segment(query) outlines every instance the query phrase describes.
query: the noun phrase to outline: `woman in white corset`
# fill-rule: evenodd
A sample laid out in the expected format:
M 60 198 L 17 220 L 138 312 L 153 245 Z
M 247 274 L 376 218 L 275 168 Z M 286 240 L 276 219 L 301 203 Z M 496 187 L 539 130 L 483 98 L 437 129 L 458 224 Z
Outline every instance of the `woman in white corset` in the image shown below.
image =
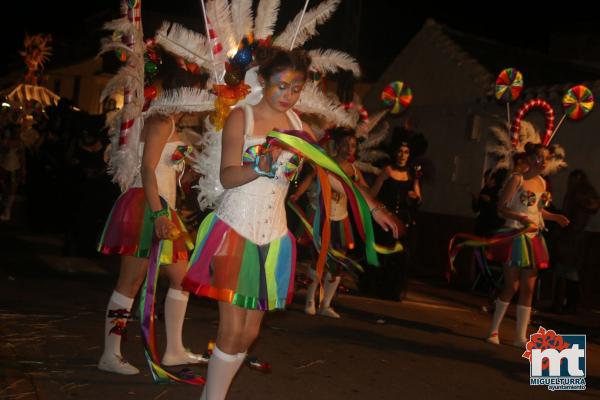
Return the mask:
M 524 159 L 526 166 L 523 172 L 516 172 L 511 175 L 501 192 L 498 207 L 499 215 L 506 219 L 505 227 L 508 231 L 521 230 L 529 226 L 528 231 L 517 236 L 510 241 L 489 247 L 493 257 L 504 264 L 504 287 L 497 300 L 492 323 L 486 341 L 493 344 L 499 344 L 499 327 L 514 294 L 520 292 L 516 311 L 516 338 L 513 344 L 522 348 L 528 340 L 527 332 L 538 269 L 546 269 L 549 265 L 548 253 L 542 233 L 544 229 L 544 220 L 554 221 L 563 227 L 570 223 L 565 216 L 549 212 L 543 208 L 550 200 L 550 196 L 546 189 L 546 183 L 540 174 L 545 168 L 549 153 L 546 147 L 541 144 L 526 143 Z
M 218 300 L 220 319 L 216 343 L 209 362 L 206 384 L 201 399 L 220 400 L 225 398 L 232 380 L 243 362 L 247 351 L 258 335 L 265 310 L 283 309 L 292 299 L 295 262 L 295 239 L 287 227 L 284 203 L 289 184 L 290 170 L 298 167 L 299 161 L 291 152 L 272 146 L 264 150 L 266 135 L 275 128 L 282 130 L 302 130 L 311 134 L 292 109 L 299 97 L 306 79 L 310 60 L 303 50 L 288 51 L 275 47 L 257 50 L 259 65 L 259 81 L 264 88 L 262 98 L 258 104 L 233 110 L 226 121 L 222 135 L 222 153 L 219 177 L 225 190 L 222 201 L 216 211 L 205 218 L 199 229 L 195 250 L 190 262 L 191 266 L 184 280 L 184 287 L 193 293 Z

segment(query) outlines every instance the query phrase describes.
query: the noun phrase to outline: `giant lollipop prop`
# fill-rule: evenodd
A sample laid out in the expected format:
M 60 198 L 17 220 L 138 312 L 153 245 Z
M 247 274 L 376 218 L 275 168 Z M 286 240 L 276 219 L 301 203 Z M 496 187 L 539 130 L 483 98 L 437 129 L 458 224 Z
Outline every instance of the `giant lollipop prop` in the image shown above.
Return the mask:
M 564 113 L 552 134 L 545 145 L 548 145 L 564 121 L 566 117 L 572 120 L 580 120 L 587 116 L 594 106 L 594 96 L 590 89 L 583 85 L 578 85 L 569 89 L 562 98 L 562 104 Z
M 394 81 L 384 88 L 381 94 L 381 99 L 384 107 L 390 110 L 390 114 L 398 114 L 408 108 L 413 99 L 412 89 L 402 81 Z
M 496 99 L 506 103 L 507 115 L 507 121 L 510 126 L 510 103 L 515 101 L 519 98 L 523 88 L 523 77 L 520 71 L 515 68 L 507 68 L 502 70 L 496 79 L 495 94 Z

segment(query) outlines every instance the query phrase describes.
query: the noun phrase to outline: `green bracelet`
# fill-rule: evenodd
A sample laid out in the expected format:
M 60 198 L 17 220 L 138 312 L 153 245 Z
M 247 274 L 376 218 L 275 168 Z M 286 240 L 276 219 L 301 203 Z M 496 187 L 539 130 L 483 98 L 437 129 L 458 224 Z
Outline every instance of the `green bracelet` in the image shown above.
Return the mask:
M 168 217 L 169 215 L 169 210 L 168 208 L 164 208 L 158 211 L 152 212 L 151 218 L 152 220 L 153 221 L 158 218 L 163 216 Z

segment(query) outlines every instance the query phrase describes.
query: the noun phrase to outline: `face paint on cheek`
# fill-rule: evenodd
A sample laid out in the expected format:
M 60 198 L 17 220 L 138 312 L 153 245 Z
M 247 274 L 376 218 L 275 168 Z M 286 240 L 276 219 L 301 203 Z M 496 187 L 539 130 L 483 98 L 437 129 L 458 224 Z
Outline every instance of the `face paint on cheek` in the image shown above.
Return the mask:
M 272 104 L 278 104 L 284 94 L 288 92 L 293 96 L 298 95 L 299 91 L 297 88 L 301 89 L 304 83 L 304 75 L 296 71 L 286 70 L 275 74 L 270 78 L 267 90 L 267 96 Z M 298 94 L 294 92 L 298 90 Z

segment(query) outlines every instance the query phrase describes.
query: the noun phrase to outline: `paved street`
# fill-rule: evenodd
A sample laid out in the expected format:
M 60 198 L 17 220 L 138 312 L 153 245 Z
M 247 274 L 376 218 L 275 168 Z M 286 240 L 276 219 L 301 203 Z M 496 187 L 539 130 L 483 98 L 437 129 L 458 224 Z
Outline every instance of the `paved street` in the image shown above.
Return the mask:
M 343 317 L 339 320 L 308 316 L 303 313 L 304 290 L 300 289 L 289 311 L 269 314 L 258 342 L 251 352 L 274 365 L 272 374 L 264 374 L 244 367 L 234 382 L 229 399 L 310 399 L 499 399 L 598 398 L 600 394 L 600 313 L 585 309 L 578 317 L 535 313 L 530 331 L 542 325 L 559 333 L 587 334 L 587 390 L 583 392 L 550 392 L 546 388 L 529 386 L 529 362 L 521 357 L 522 350 L 507 345 L 493 346 L 482 341 L 491 317 L 480 309 L 487 299 L 437 284 L 412 280 L 408 301 L 399 303 L 341 294 L 334 304 Z M 3 259 L 0 274 L 0 399 L 198 399 L 200 388 L 183 385 L 153 385 L 143 356 L 137 320 L 130 323 L 129 340 L 123 345 L 123 354 L 144 373 L 131 377 L 112 375 L 95 369 L 101 350 L 104 309 L 115 279 L 116 259 L 89 260 L 59 257 L 57 240 L 23 233 L 1 232 Z M 218 316 L 214 302 L 195 298 L 190 301 L 184 332 L 185 342 L 193 351 L 202 352 L 215 333 Z M 500 333 L 503 342 L 512 343 L 514 332 L 514 311 L 512 307 Z M 160 318 L 166 288 L 163 280 L 159 297 L 158 314 Z M 159 320 L 158 342 L 164 344 L 164 330 Z M 196 367 L 196 371 L 205 374 L 205 367 Z

